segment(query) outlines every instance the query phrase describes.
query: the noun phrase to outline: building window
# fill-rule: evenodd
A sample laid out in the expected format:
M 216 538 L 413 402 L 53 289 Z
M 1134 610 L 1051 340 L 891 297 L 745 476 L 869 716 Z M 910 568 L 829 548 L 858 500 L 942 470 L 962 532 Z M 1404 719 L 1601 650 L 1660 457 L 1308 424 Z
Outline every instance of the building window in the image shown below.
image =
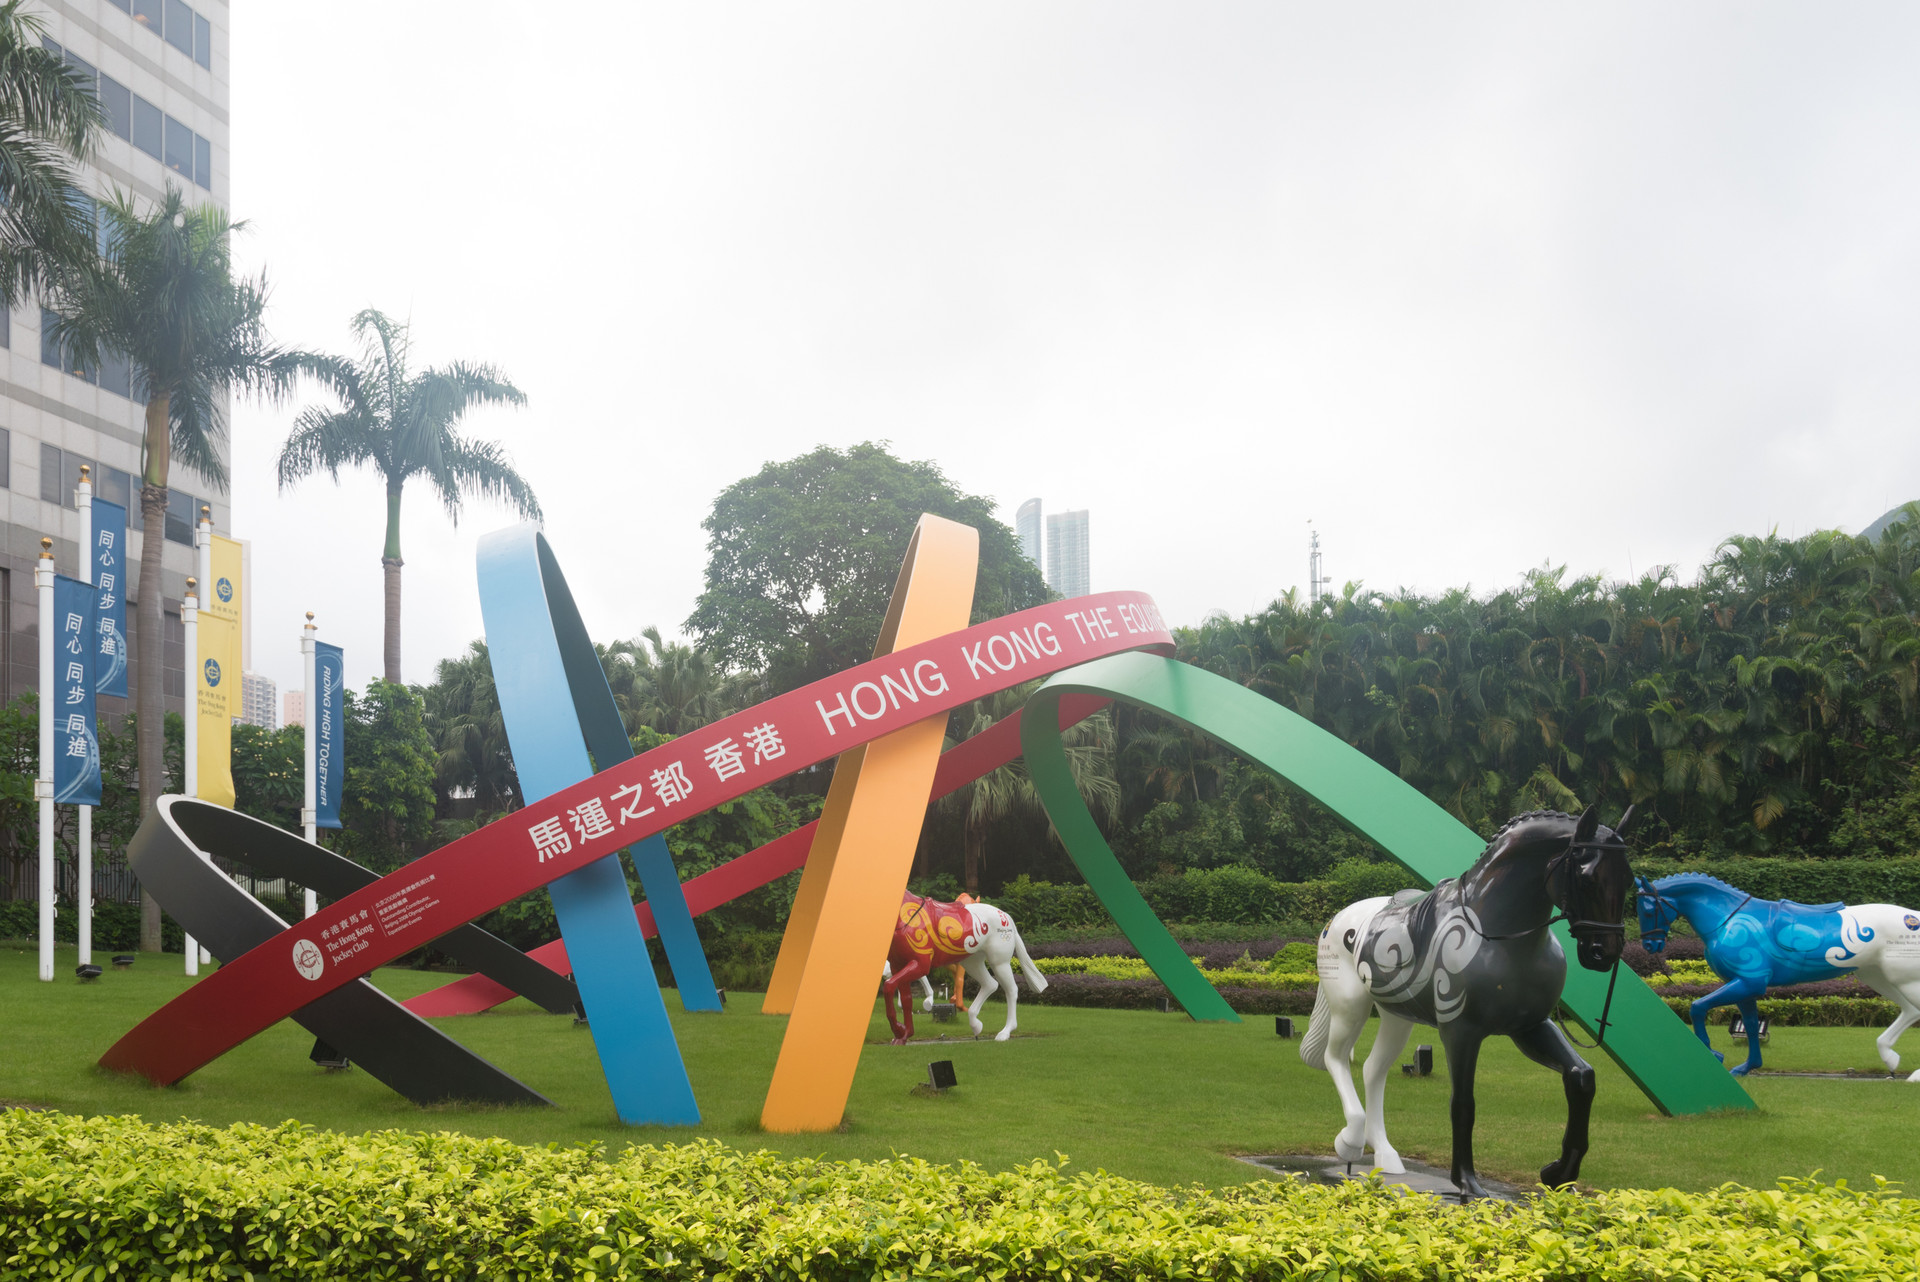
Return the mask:
M 197 522 L 197 501 L 190 495 L 179 489 L 169 489 L 167 512 L 165 520 L 165 539 L 192 547 L 194 528 Z
M 162 155 L 163 114 L 158 107 L 136 94 L 133 98 L 132 125 L 132 141 L 135 147 L 159 160 Z
M 163 162 L 167 167 L 191 179 L 193 171 L 193 132 L 185 125 L 168 115 L 165 119 L 165 151 Z
M 102 468 L 98 488 L 99 496 L 124 507 L 130 507 L 130 498 L 132 487 L 130 474 L 117 468 L 107 466 Z
M 55 313 L 43 307 L 41 311 L 41 358 L 43 365 L 64 369 L 64 362 L 53 332 L 58 317 Z
M 210 190 L 211 186 L 211 140 L 197 134 L 193 136 L 194 166 L 193 178 L 196 184 Z
M 131 13 L 131 0 L 111 0 L 109 1 L 124 12 Z
M 168 43 L 178 49 L 190 59 L 193 55 L 193 10 L 182 0 L 166 0 L 166 19 L 164 36 Z
M 103 390 L 109 391 L 124 398 L 132 398 L 131 361 L 123 354 L 109 350 L 103 351 L 100 369 L 99 384 Z
M 132 137 L 132 99 L 130 89 L 102 73 L 99 84 L 99 96 L 108 127 L 112 133 L 121 138 L 130 141 Z
M 196 63 L 202 67 L 210 70 L 211 62 L 211 25 L 209 20 L 196 14 L 194 18 L 193 57 Z
M 0 489 L 10 489 L 11 485 L 10 468 L 10 433 L 8 429 L 0 428 Z
M 64 52 L 64 59 L 69 68 L 79 77 L 86 86 L 97 91 L 99 73 L 93 65 L 76 56 L 70 49 Z M 47 43 L 58 52 L 58 47 Z
M 61 473 L 61 452 L 58 447 L 42 442 L 41 446 L 40 487 L 40 497 L 42 501 L 58 505 L 61 501 L 59 490 Z

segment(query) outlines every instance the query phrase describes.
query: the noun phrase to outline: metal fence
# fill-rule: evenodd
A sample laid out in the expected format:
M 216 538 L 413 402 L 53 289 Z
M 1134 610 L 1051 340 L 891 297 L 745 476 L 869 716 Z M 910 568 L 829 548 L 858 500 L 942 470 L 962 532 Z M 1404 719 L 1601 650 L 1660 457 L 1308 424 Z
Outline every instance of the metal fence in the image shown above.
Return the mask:
M 138 903 L 140 896 L 139 884 L 122 851 L 97 850 L 93 870 L 93 903 Z M 9 851 L 0 855 L 0 900 L 37 900 L 39 888 L 38 852 Z M 216 858 L 214 863 L 245 891 L 257 898 L 283 898 L 293 893 L 285 879 L 255 879 L 225 860 Z M 72 859 L 57 858 L 54 866 L 56 898 L 63 902 L 74 902 L 78 871 Z

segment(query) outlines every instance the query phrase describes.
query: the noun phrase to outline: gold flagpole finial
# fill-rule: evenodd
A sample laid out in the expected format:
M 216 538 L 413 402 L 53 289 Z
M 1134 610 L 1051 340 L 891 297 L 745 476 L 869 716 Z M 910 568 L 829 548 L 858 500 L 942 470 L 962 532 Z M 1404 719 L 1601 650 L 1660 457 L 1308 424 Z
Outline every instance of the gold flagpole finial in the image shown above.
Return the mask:
M 49 537 L 43 537 L 40 542 L 42 550 L 41 555 L 42 559 L 51 559 L 53 555 L 52 550 L 53 540 Z
M 198 581 L 193 577 L 186 578 L 186 590 L 188 595 L 194 595 Z

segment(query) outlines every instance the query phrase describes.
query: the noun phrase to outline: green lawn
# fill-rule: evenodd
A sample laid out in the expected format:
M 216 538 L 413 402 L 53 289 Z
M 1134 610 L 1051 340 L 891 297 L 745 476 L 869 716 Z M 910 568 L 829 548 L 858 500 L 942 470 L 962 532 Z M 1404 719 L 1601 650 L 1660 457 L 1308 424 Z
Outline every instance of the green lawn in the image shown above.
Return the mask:
M 311 1038 L 290 1021 L 268 1031 L 171 1089 L 101 1072 L 93 1061 L 125 1030 L 187 985 L 177 956 L 144 955 L 135 967 L 84 985 L 73 979 L 74 949 L 61 949 L 55 984 L 36 983 L 33 951 L 0 943 L 0 1099 L 83 1113 L 135 1113 L 156 1121 L 300 1121 L 345 1132 L 387 1127 L 460 1131 L 528 1142 L 666 1142 L 696 1134 L 793 1155 L 872 1158 L 904 1153 L 940 1162 L 968 1158 L 998 1169 L 1063 1152 L 1076 1163 L 1162 1184 L 1198 1181 L 1214 1186 L 1261 1177 L 1230 1153 L 1328 1152 L 1340 1118 L 1330 1079 L 1299 1062 L 1296 1043 L 1276 1039 L 1270 1016 L 1235 1025 L 1198 1025 L 1179 1015 L 1023 1006 L 1022 1036 L 1009 1043 L 959 1041 L 945 1047 L 870 1045 L 863 1055 L 843 1131 L 828 1135 L 783 1136 L 760 1133 L 756 1122 L 785 1021 L 759 1015 L 756 995 L 735 994 L 725 1015 L 684 1015 L 668 1000 L 706 1123 L 695 1131 L 619 1126 L 586 1031 L 520 1001 L 484 1016 L 441 1021 L 451 1034 L 552 1098 L 558 1109 L 415 1108 L 358 1070 L 328 1075 L 307 1062 Z M 1707 1188 L 1729 1180 L 1756 1186 L 1815 1171 L 1861 1184 L 1874 1175 L 1920 1184 L 1920 1155 L 1907 1140 L 1920 1109 L 1920 1083 L 1778 1078 L 1751 1081 L 1759 1113 L 1666 1119 L 1603 1057 L 1593 1143 L 1583 1176 L 1594 1185 Z M 1483 1172 L 1524 1181 L 1556 1152 L 1564 1109 L 1559 1082 L 1498 1040 L 1482 1056 L 1477 1147 Z M 1447 1165 L 1447 1083 L 1442 1067 L 1432 1079 L 1396 1079 L 1388 1089 L 1388 1130 L 1402 1153 Z M 1776 1029 L 1766 1058 L 1780 1068 L 1832 1070 L 1875 1067 L 1871 1029 Z M 912 1093 L 933 1058 L 953 1059 L 960 1087 L 939 1099 Z M 385 969 L 375 982 L 401 998 L 443 982 L 446 977 Z M 1908 1068 L 1920 1063 L 1920 1035 L 1907 1039 Z M 990 1033 L 1005 1016 L 997 1001 L 986 1014 Z M 921 1034 L 945 1028 L 923 1017 Z M 876 1004 L 873 1036 L 885 1032 Z

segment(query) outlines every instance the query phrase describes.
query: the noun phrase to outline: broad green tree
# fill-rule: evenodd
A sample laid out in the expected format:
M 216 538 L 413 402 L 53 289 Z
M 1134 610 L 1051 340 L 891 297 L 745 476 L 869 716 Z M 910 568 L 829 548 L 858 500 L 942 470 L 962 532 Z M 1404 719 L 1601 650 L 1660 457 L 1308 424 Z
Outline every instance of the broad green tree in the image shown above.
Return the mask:
M 7 0 L 0 4 L 0 303 L 15 307 L 48 282 L 91 265 L 95 249 L 71 162 L 89 155 L 104 117 L 90 84 L 40 41 L 45 27 L 39 16 L 24 11 L 24 0 Z
M 1037 568 L 1021 553 L 1013 532 L 994 517 L 994 500 L 958 491 L 934 463 L 901 461 L 880 444 L 868 442 L 840 450 L 825 446 L 785 462 L 772 463 L 721 492 L 704 524 L 709 536 L 705 587 L 685 627 L 728 670 L 761 674 L 776 694 L 870 659 L 915 522 L 926 512 L 976 527 L 980 533 L 980 568 L 972 609 L 976 622 L 1042 603 L 1051 596 Z
M 369 308 L 354 316 L 351 326 L 363 349 L 357 363 L 339 362 L 332 384 L 341 408 L 310 407 L 301 413 L 279 456 L 278 477 L 282 489 L 322 469 L 337 481 L 341 467 L 371 466 L 384 476 L 387 502 L 386 535 L 382 556 L 384 575 L 384 672 L 387 682 L 401 683 L 401 571 L 400 515 L 404 485 L 418 475 L 433 485 L 451 519 L 457 522 L 466 496 L 481 496 L 504 501 L 526 519 L 538 519 L 542 512 L 533 492 L 497 443 L 463 436 L 458 429 L 468 411 L 482 405 L 524 405 L 527 398 L 494 366 L 461 362 L 412 372 L 409 327 Z
M 346 780 L 342 792 L 342 849 L 358 862 L 383 873 L 391 871 L 420 853 L 416 846 L 431 836 L 436 807 L 435 774 L 437 753 L 425 723 L 422 695 L 406 687 L 375 678 L 359 696 L 346 691 L 344 711 Z
M 138 575 L 137 628 L 134 669 L 142 819 L 150 812 L 162 788 L 163 667 L 162 558 L 171 471 L 176 456 L 213 485 L 224 489 L 228 479 L 220 448 L 226 437 L 225 408 L 233 391 L 280 400 L 303 372 L 327 371 L 326 359 L 274 344 L 264 325 L 267 290 L 264 277 L 235 278 L 230 253 L 232 234 L 243 228 L 213 204 L 189 208 L 180 191 L 169 186 L 163 199 L 144 211 L 126 194 L 100 206 L 102 253 L 87 270 L 67 273 L 47 288 L 49 306 L 57 313 L 53 335 L 82 363 L 96 363 L 104 351 L 128 355 L 145 405 L 140 500 L 143 541 Z M 143 897 L 142 948 L 160 947 L 159 905 Z

